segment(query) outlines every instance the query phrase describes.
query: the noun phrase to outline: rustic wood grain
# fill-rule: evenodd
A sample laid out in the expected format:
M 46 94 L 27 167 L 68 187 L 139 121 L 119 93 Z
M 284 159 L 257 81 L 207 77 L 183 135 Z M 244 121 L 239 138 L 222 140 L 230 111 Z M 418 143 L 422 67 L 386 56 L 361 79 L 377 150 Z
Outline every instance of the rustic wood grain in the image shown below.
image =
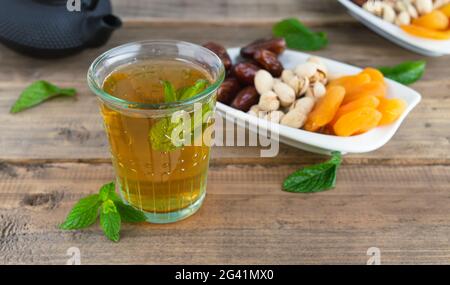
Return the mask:
M 304 0 L 300 1 L 296 0 L 247 0 L 243 1 L 235 0 L 216 0 L 212 1 L 198 0 L 135 0 L 131 1 L 113 0 L 114 12 L 121 17 L 128 21 L 144 20 L 147 21 L 159 21 L 167 19 L 174 19 L 178 21 L 192 21 L 192 19 L 205 22 L 220 21 L 234 22 L 263 21 L 278 19 L 282 17 L 300 17 L 304 21 L 322 21 L 344 19 L 350 18 L 343 13 L 343 9 L 336 1 L 330 0 Z
M 92 193 L 104 182 L 113 178 L 110 164 L 61 163 L 20 165 L 4 163 L 0 168 L 0 229 L 0 263 L 64 264 L 67 259 L 66 250 L 74 245 L 81 249 L 81 263 L 116 263 L 127 264 L 192 263 L 196 264 L 217 263 L 295 264 L 354 263 L 365 264 L 368 258 L 365 253 L 370 246 L 380 247 L 382 263 L 410 264 L 417 263 L 449 263 L 448 237 L 450 233 L 447 218 L 450 214 L 450 198 L 448 194 L 450 179 L 450 166 L 404 167 L 369 166 L 363 167 L 344 165 L 340 170 L 337 188 L 323 193 L 300 195 L 280 191 L 280 183 L 285 176 L 298 167 L 297 165 L 271 167 L 232 165 L 211 167 L 208 184 L 208 194 L 204 205 L 196 215 L 182 222 L 166 225 L 156 225 L 124 226 L 121 243 L 115 244 L 106 240 L 97 226 L 83 231 L 64 232 L 56 228 L 75 201 L 85 195 Z
M 130 25 L 116 33 L 106 47 L 87 51 L 66 59 L 48 61 L 26 58 L 0 46 L 0 52 L 3 56 L 0 75 L 0 121 L 5 123 L 0 125 L 0 159 L 23 160 L 38 159 L 42 160 L 55 159 L 60 160 L 109 161 L 109 155 L 96 100 L 86 86 L 86 72 L 92 60 L 102 51 L 124 42 L 149 38 L 165 38 L 169 37 L 201 43 L 210 40 L 218 41 L 230 46 L 239 46 L 259 37 L 270 35 L 270 25 L 245 25 L 233 27 L 218 25 L 212 26 L 205 24 L 185 25 L 152 23 L 144 25 Z M 423 95 L 423 100 L 419 105 L 408 117 L 394 138 L 380 150 L 367 154 L 357 154 L 346 157 L 348 163 L 365 163 L 382 162 L 392 164 L 450 164 L 450 79 L 447 72 L 449 61 L 448 57 L 438 59 L 428 58 L 427 72 L 421 81 L 412 86 Z M 358 24 L 342 24 L 340 25 L 324 25 L 316 29 L 328 31 L 330 38 L 330 46 L 316 54 L 361 66 L 373 66 L 421 58 L 395 46 L 370 32 Z M 57 98 L 36 108 L 14 115 L 7 112 L 22 89 L 31 82 L 38 79 L 45 79 L 64 86 L 73 86 L 80 90 L 76 100 L 69 98 Z M 260 148 L 225 147 L 214 149 L 213 160 L 225 163 L 298 163 L 299 160 L 311 162 L 318 159 L 316 155 L 307 153 L 282 144 L 279 156 L 274 159 L 259 159 Z M 358 38 L 358 46 L 355 46 L 354 34 L 363 35 Z M 62 65 L 71 67 L 61 70 Z M 353 45 L 352 52 L 347 51 Z
M 406 264 L 449 264 L 450 251 L 448 247 L 450 203 L 450 79 L 448 75 L 449 57 L 427 58 L 427 71 L 423 79 L 412 86 L 423 95 L 423 100 L 408 117 L 392 140 L 381 149 L 371 153 L 347 155 L 339 172 L 337 189 L 312 195 L 299 195 L 282 192 L 280 186 L 284 177 L 302 165 L 322 161 L 324 157 L 282 145 L 278 156 L 274 158 L 259 158 L 259 147 L 217 147 L 213 150 L 207 197 L 204 205 L 196 215 L 184 221 L 168 225 L 154 225 L 124 226 L 121 243 L 115 244 L 107 241 L 97 226 L 84 231 L 64 232 L 57 229 L 72 205 L 84 195 L 95 192 L 98 187 L 114 177 L 95 97 L 88 90 L 85 79 L 88 65 L 102 52 L 114 46 L 136 40 L 173 38 L 199 43 L 211 40 L 220 42 L 229 47 L 242 45 L 254 39 L 270 35 L 272 24 L 281 18 L 297 15 L 314 29 L 327 32 L 331 45 L 315 54 L 360 66 L 389 65 L 403 61 L 425 58 L 403 49 L 374 34 L 348 16 L 336 1 L 326 0 L 237 1 L 233 0 L 193 1 L 173 0 L 123 1 L 113 0 L 116 13 L 125 19 L 125 27 L 115 33 L 107 45 L 99 49 L 91 49 L 70 57 L 51 61 L 27 58 L 0 46 L 0 264 L 66 264 L 68 247 L 80 247 L 83 264 L 137 263 L 256 264 L 366 264 L 366 250 L 373 246 L 381 248 L 381 263 Z M 14 115 L 7 112 L 24 86 L 38 79 L 45 79 L 60 85 L 76 87 L 79 91 L 77 98 L 56 98 L 36 108 Z

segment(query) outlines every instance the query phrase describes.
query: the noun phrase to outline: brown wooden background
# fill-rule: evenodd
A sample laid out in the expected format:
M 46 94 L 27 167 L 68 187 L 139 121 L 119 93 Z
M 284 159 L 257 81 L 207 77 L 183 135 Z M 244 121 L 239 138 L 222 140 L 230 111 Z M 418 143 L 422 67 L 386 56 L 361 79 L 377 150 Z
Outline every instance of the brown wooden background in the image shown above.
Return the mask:
M 124 28 L 116 32 L 108 44 L 100 49 L 91 49 L 69 58 L 50 61 L 27 58 L 0 46 L 0 264 L 64 264 L 68 258 L 65 251 L 72 246 L 80 247 L 82 264 L 132 263 L 162 264 L 183 263 L 329 264 L 365 264 L 368 258 L 366 252 L 369 247 L 380 247 L 382 263 L 409 264 L 450 263 L 450 57 L 426 58 L 428 65 L 424 78 L 412 86 L 423 95 L 423 100 L 406 120 L 392 140 L 381 149 L 371 153 L 346 155 L 338 177 L 338 188 L 327 192 L 309 195 L 299 195 L 282 192 L 280 186 L 285 176 L 303 165 L 321 161 L 327 158 L 283 145 L 276 158 L 259 158 L 259 148 L 217 147 L 213 150 L 206 202 L 198 213 L 185 221 L 168 225 L 124 225 L 121 242 L 117 244 L 107 241 L 98 226 L 82 231 L 66 232 L 56 229 L 73 204 L 84 195 L 97 191 L 98 187 L 113 178 L 107 144 L 94 96 L 88 90 L 85 79 L 87 68 L 94 58 L 105 50 L 126 42 L 145 39 L 172 38 L 198 43 L 213 40 L 230 47 L 242 45 L 257 38 L 270 35 L 272 23 L 282 18 L 294 15 L 313 28 L 329 33 L 330 45 L 316 54 L 360 66 L 375 66 L 425 58 L 400 48 L 371 32 L 348 16 L 336 2 L 331 0 L 245 0 L 186 1 L 182 0 L 140 0 L 128 1 L 114 0 L 115 10 L 125 21 Z M 57 98 L 36 108 L 14 115 L 7 112 L 25 86 L 37 79 L 45 79 L 60 85 L 75 87 L 80 91 L 76 99 Z

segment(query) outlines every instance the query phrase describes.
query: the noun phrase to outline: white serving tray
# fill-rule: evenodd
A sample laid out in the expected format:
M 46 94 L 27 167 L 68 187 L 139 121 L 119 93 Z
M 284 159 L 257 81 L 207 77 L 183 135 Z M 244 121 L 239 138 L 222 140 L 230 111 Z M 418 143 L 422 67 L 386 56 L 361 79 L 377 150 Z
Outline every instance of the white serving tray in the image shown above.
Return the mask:
M 403 121 L 412 109 L 420 102 L 421 98 L 420 94 L 408 87 L 388 79 L 386 79 L 388 93 L 387 97 L 392 98 L 402 98 L 407 104 L 406 110 L 399 119 L 389 125 L 376 128 L 366 133 L 360 135 L 349 137 L 342 137 L 320 134 L 277 124 L 277 130 L 279 130 L 279 140 L 284 143 L 308 151 L 318 153 L 329 153 L 332 151 L 339 151 L 342 153 L 358 153 L 369 152 L 378 149 L 389 141 L 398 129 Z M 244 127 L 248 126 L 251 130 L 260 129 L 267 130 L 269 125 L 266 121 L 226 105 L 218 102 L 217 109 L 222 115 L 230 120 L 236 120 L 238 124 Z M 322 58 L 328 69 L 331 75 L 336 74 L 343 75 L 356 74 L 363 69 L 332 60 Z M 293 68 L 298 64 L 306 61 L 311 55 L 304 53 L 295 51 L 287 50 L 279 58 L 285 68 Z M 239 48 L 232 48 L 227 51 L 234 62 L 239 56 Z
M 428 56 L 440 56 L 450 54 L 450 40 L 438 40 L 426 39 L 408 34 L 399 27 L 376 16 L 363 9 L 349 0 L 338 0 L 338 2 L 344 6 L 353 17 L 372 30 L 389 40 L 405 48 L 417 53 Z

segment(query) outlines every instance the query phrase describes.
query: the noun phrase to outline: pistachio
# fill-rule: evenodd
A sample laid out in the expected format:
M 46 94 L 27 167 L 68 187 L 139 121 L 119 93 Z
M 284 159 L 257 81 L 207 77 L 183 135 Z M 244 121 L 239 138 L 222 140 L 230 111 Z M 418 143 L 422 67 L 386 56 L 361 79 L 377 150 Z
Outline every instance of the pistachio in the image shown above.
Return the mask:
M 273 89 L 277 95 L 281 105 L 285 107 L 288 106 L 294 102 L 296 97 L 294 89 L 285 83 L 278 81 L 279 82 L 275 82 Z
M 324 75 L 326 77 L 328 73 L 328 72 L 327 68 L 325 64 L 320 58 L 315 56 L 312 56 L 306 61 L 314 63 L 318 66 L 317 67 L 318 71 L 321 71 Z
M 312 97 L 303 97 L 299 99 L 292 104 L 290 110 L 295 109 L 306 115 L 310 113 L 314 107 L 315 101 Z
M 285 115 L 282 111 L 276 110 L 275 110 L 268 113 L 264 116 L 264 120 L 265 119 L 271 122 L 275 123 L 279 123 L 284 116 Z
M 274 80 L 272 76 L 268 71 L 261 69 L 256 72 L 254 80 L 255 87 L 259 94 L 262 94 L 272 89 L 274 82 Z
M 296 95 L 298 96 L 299 91 L 299 87 L 300 81 L 298 77 L 294 75 L 288 82 L 284 82 L 286 83 L 291 87 L 293 88 Z
M 282 81 L 286 83 L 290 83 L 288 82 L 295 77 L 295 75 L 293 71 L 288 69 L 286 69 L 282 71 L 281 77 Z
M 259 118 L 263 118 L 267 113 L 267 112 L 261 110 L 258 105 L 253 105 L 247 113 L 254 116 Z
M 403 11 L 399 13 L 395 21 L 395 24 L 399 26 L 404 25 L 409 25 L 411 21 L 411 19 L 410 15 L 407 11 Z
M 273 111 L 278 109 L 280 105 L 280 103 L 278 99 L 277 98 L 277 94 L 270 90 L 267 91 L 261 94 L 258 105 L 260 110 L 265 111 Z
M 318 99 L 324 96 L 326 92 L 326 88 L 325 85 L 320 82 L 315 82 L 311 89 L 313 94 L 314 98 Z
M 281 124 L 295 128 L 301 128 L 304 124 L 306 120 L 307 116 L 296 109 L 292 109 L 294 110 L 290 110 L 287 114 L 282 117 L 280 122 Z
M 415 3 L 419 15 L 423 15 L 429 13 L 433 10 L 433 4 L 432 0 L 416 0 Z
M 298 97 L 304 95 L 307 91 L 309 87 L 310 83 L 309 79 L 306 77 L 303 77 L 299 78 L 299 86 Z
M 386 21 L 392 23 L 394 23 L 396 18 L 396 13 L 394 9 L 389 5 L 385 3 L 383 3 L 382 14 L 382 18 Z
M 305 77 L 309 78 L 313 76 L 316 74 L 318 65 L 315 63 L 311 62 L 307 62 L 297 66 L 295 69 L 295 74 L 300 77 Z

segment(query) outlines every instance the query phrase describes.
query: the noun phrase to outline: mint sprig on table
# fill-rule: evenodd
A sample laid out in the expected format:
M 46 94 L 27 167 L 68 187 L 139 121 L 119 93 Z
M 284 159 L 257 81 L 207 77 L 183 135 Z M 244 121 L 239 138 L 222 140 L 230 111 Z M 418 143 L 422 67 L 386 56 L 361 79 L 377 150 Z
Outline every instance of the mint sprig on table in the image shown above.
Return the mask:
M 65 96 L 72 97 L 76 94 L 76 90 L 72 88 L 61 88 L 43 80 L 40 80 L 33 83 L 23 90 L 19 97 L 10 110 L 11 113 L 17 113 L 37 105 L 51 98 L 58 96 Z
M 120 235 L 121 222 L 127 222 L 131 223 L 144 222 L 146 219 L 144 213 L 130 206 L 123 203 L 115 191 L 115 182 L 111 182 L 101 187 L 98 194 L 93 194 L 79 200 L 72 209 L 66 218 L 66 220 L 60 226 L 61 229 L 68 230 L 73 230 L 86 228 L 94 224 L 97 220 L 100 212 L 100 225 L 105 235 L 111 240 L 115 242 L 119 241 Z
M 289 18 L 281 21 L 277 23 L 273 26 L 273 35 L 277 37 L 283 37 L 286 41 L 287 47 L 293 49 L 311 51 L 316 50 L 320 50 L 328 44 L 328 39 L 326 33 L 322 32 L 315 32 L 311 30 L 302 23 L 296 18 Z
M 342 161 L 341 153 L 333 151 L 331 159 L 323 163 L 305 167 L 294 172 L 285 179 L 283 185 L 283 190 L 288 192 L 303 193 L 311 193 L 324 191 L 335 187 L 336 181 L 337 171 Z
M 149 133 L 149 139 L 153 149 L 160 151 L 170 151 L 177 148 L 172 141 L 171 135 L 175 128 L 180 126 L 182 123 L 181 121 L 175 123 L 171 121 L 171 117 L 164 117 L 152 126 Z M 208 87 L 209 82 L 203 79 L 199 79 L 191 86 L 182 87 L 176 90 L 175 89 L 171 82 L 163 80 L 161 83 L 164 88 L 164 98 L 166 103 L 168 103 L 190 99 L 204 90 Z M 199 121 L 191 114 L 191 139 L 194 131 L 198 126 L 202 125 L 202 121 Z M 203 104 L 202 109 L 202 119 L 206 114 L 212 110 L 212 106 L 209 104 Z
M 382 72 L 384 76 L 405 85 L 411 84 L 419 80 L 423 75 L 425 71 L 426 66 L 426 62 L 422 60 L 418 61 L 406 61 L 398 65 L 390 67 L 379 67 L 378 69 Z

